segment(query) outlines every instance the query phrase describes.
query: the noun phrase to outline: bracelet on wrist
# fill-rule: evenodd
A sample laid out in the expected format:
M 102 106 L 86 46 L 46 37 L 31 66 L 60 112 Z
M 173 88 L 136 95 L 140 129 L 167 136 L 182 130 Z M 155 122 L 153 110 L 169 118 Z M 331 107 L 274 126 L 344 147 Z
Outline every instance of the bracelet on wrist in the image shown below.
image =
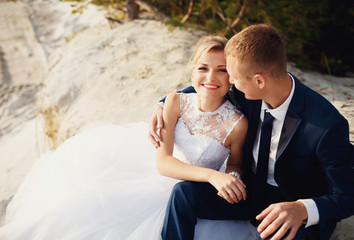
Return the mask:
M 234 176 L 239 179 L 241 179 L 241 175 L 237 172 L 235 171 L 233 171 L 229 173 L 230 175 Z

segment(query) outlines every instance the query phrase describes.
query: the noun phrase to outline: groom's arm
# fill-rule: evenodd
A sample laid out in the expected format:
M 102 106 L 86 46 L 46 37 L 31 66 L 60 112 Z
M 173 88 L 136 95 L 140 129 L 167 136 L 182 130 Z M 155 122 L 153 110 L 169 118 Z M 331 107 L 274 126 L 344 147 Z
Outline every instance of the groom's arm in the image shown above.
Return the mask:
M 164 98 L 160 100 L 154 111 L 150 120 L 150 123 L 148 137 L 150 141 L 155 148 L 158 148 L 160 145 L 161 137 L 159 133 L 160 129 L 164 128 L 163 127 L 163 107 L 166 97 L 164 97 Z M 191 86 L 190 86 L 180 91 L 177 92 L 190 93 L 195 93 L 195 89 Z
M 327 178 L 328 192 L 326 195 L 319 196 L 312 198 L 318 210 L 319 216 L 319 222 L 320 234 L 324 236 L 329 236 L 333 230 L 335 223 L 354 214 L 354 147 L 349 141 L 349 131 L 348 122 L 342 117 L 325 130 L 316 144 L 316 157 L 325 177 Z M 302 222 L 301 216 L 298 215 L 298 220 L 294 217 L 302 211 L 300 206 L 297 211 L 295 205 L 301 206 L 299 200 L 295 202 L 286 202 L 274 204 L 264 210 L 261 214 L 257 216 L 258 221 L 264 219 L 258 227 L 258 231 L 262 233 L 261 237 L 264 239 L 281 227 L 297 230 Z M 280 219 L 279 217 L 283 215 L 286 211 L 287 218 Z M 274 216 L 281 220 L 274 220 Z
M 159 143 L 161 139 L 158 132 L 162 127 L 163 129 L 163 117 L 162 119 L 163 111 L 163 107 L 166 96 L 164 98 L 160 100 L 154 111 L 150 120 L 149 134 L 148 136 L 152 144 L 155 148 L 159 148 Z M 232 90 L 230 91 L 225 95 L 225 99 L 228 100 L 237 107 L 240 111 L 244 113 L 247 118 L 248 116 L 248 109 L 250 105 L 249 103 L 250 101 L 245 98 L 243 93 L 235 88 L 236 87 L 232 86 Z M 194 88 L 195 87 L 190 86 L 180 91 L 177 92 L 182 93 L 194 93 L 196 92 Z
M 190 86 L 180 91 L 176 91 L 179 93 L 196 93 L 195 89 L 193 88 L 195 87 Z M 161 105 L 162 107 L 164 102 L 165 102 L 166 97 L 165 97 L 158 102 L 163 104 Z
M 336 222 L 344 218 L 346 218 L 354 214 L 354 146 L 349 141 L 349 126 L 346 119 L 342 118 L 338 123 L 329 128 L 322 137 L 317 148 L 317 154 L 321 166 L 328 180 L 328 186 L 330 194 L 323 196 L 314 198 L 320 214 L 320 224 L 326 222 Z
M 245 98 L 244 93 L 243 93 L 235 88 L 233 85 L 231 91 L 228 91 L 226 94 L 224 98 L 230 102 L 238 108 L 241 112 L 245 114 L 246 117 L 248 117 L 248 109 L 250 105 L 249 103 L 250 101 Z M 179 93 L 196 93 L 194 87 L 190 86 L 180 91 L 177 92 Z M 166 97 L 165 97 L 159 101 L 160 106 L 162 106 L 162 108 Z

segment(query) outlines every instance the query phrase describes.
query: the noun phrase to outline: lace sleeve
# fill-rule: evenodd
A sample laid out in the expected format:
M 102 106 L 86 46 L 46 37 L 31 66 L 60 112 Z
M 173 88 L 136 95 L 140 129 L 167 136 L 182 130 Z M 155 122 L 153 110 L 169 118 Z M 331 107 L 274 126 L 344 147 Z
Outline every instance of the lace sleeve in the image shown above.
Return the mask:
M 228 101 L 221 105 L 218 109 L 213 112 L 203 112 L 198 109 L 197 98 L 197 94 L 185 94 L 181 93 L 180 98 L 180 104 L 181 109 L 180 120 L 184 122 L 189 131 L 193 135 L 201 135 L 212 138 L 217 141 L 224 146 L 225 140 L 229 135 L 233 129 L 239 122 L 244 115 L 233 105 Z
M 190 104 L 189 98 L 188 95 L 190 94 L 180 93 L 179 92 L 180 96 L 180 116 L 183 116 L 186 112 L 188 108 L 188 107 Z
M 223 143 L 224 146 L 225 144 L 225 142 L 228 137 L 232 131 L 238 124 L 240 121 L 244 116 L 242 113 L 241 115 L 236 122 L 234 122 L 233 126 L 230 128 L 225 137 Z

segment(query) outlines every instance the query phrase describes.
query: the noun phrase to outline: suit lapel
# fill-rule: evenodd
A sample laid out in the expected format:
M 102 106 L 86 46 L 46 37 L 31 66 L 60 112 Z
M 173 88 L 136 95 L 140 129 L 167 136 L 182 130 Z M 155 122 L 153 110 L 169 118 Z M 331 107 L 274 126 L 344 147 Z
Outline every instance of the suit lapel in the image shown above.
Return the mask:
M 281 134 L 277 151 L 276 160 L 277 160 L 287 146 L 295 132 L 302 120 L 295 116 L 294 116 L 288 112 L 285 119 Z
M 294 94 L 289 106 L 284 122 L 281 134 L 277 151 L 276 160 L 279 158 L 286 148 L 291 140 L 302 120 L 302 119 L 298 114 L 304 110 L 304 90 L 303 86 L 298 79 L 294 77 L 295 83 L 295 89 Z
M 250 169 L 252 168 L 253 160 L 253 147 L 257 133 L 258 124 L 259 122 L 259 118 L 262 101 L 258 100 L 256 101 L 250 101 L 249 103 L 250 105 L 248 117 L 249 124 L 246 141 L 246 147 L 245 151 L 246 159 L 245 165 Z
M 294 94 L 289 106 L 284 122 L 281 134 L 277 151 L 276 160 L 280 157 L 288 145 L 296 131 L 303 119 L 298 114 L 304 110 L 304 98 L 305 90 L 302 84 L 298 79 L 293 76 L 295 83 L 295 87 Z M 251 105 L 250 110 L 248 117 L 249 123 L 249 127 L 247 137 L 246 153 L 249 155 L 249 159 L 253 159 L 253 147 L 255 140 L 257 132 L 262 101 L 251 101 Z
M 259 123 L 260 117 L 260 113 L 262 102 L 263 101 L 256 101 L 253 103 L 253 107 L 251 109 L 249 119 L 249 126 L 252 126 L 250 130 L 249 128 L 250 133 L 249 134 L 249 142 L 253 149 L 253 144 L 255 140 Z

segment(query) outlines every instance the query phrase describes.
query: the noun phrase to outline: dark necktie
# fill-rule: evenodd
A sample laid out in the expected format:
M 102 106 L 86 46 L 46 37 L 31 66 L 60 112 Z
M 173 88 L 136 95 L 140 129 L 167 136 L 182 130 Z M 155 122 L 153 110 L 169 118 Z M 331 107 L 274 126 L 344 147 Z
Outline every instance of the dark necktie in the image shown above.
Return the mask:
M 264 119 L 262 124 L 258 157 L 256 172 L 254 184 L 253 200 L 252 209 L 255 216 L 262 212 L 266 206 L 266 196 L 268 169 L 270 147 L 272 128 L 274 117 L 269 113 L 265 111 Z M 255 225 L 258 225 L 258 222 L 253 218 L 251 222 Z

